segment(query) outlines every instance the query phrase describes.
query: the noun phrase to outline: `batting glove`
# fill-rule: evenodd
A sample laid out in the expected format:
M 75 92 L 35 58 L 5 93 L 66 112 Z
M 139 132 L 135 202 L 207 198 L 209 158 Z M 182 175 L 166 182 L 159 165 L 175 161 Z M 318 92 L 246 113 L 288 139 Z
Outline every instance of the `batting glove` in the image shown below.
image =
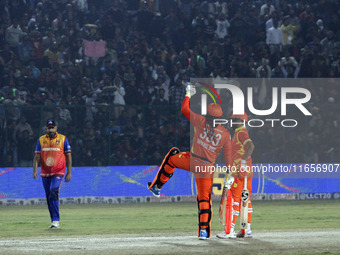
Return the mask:
M 194 95 L 195 93 L 196 95 L 196 90 L 195 86 L 189 83 L 188 84 L 186 87 L 186 96 L 190 97 Z
M 230 189 L 232 184 L 233 184 L 234 180 L 234 178 L 231 174 L 227 177 L 229 178 L 225 180 L 224 183 L 224 187 L 228 189 Z

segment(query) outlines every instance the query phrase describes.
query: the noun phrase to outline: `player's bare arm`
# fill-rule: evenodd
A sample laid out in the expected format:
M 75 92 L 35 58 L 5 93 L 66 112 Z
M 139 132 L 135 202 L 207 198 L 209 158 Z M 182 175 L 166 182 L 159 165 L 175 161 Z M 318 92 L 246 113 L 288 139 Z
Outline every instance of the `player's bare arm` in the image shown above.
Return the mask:
M 247 160 L 250 156 L 251 158 L 251 155 L 254 150 L 255 146 L 251 140 L 247 140 L 249 141 L 246 141 L 244 145 L 245 145 L 246 149 L 245 148 L 245 153 L 243 159 L 243 160 Z
M 65 181 L 68 182 L 71 180 L 71 175 L 72 161 L 72 157 L 70 152 L 68 153 L 66 153 L 66 157 L 67 171 L 65 178 Z
M 36 179 L 38 178 L 37 168 L 39 164 L 41 157 L 41 155 L 37 153 L 36 153 L 34 157 L 33 164 L 33 178 Z
M 255 147 L 252 141 L 251 140 L 247 140 L 244 144 L 245 148 L 245 153 L 241 161 L 241 164 L 238 177 L 242 178 L 248 173 L 250 169 L 246 167 L 247 161 L 247 159 L 251 157 L 252 152 L 253 152 Z

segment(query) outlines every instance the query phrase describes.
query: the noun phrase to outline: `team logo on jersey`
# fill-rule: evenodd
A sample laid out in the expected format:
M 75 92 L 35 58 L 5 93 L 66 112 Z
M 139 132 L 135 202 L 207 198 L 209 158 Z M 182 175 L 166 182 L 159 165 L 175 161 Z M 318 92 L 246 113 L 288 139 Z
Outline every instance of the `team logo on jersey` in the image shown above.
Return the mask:
M 56 145 L 59 145 L 60 143 L 60 141 L 58 140 L 56 140 Z
M 46 165 L 49 166 L 53 166 L 55 162 L 54 158 L 50 157 L 49 156 L 46 160 Z

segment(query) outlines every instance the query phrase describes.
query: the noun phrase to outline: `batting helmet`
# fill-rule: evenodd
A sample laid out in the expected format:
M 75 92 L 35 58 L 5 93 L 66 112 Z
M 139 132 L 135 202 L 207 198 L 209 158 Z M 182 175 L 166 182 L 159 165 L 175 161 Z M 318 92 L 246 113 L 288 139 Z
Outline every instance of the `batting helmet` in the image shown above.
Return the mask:
M 240 119 L 246 122 L 248 121 L 248 117 L 246 113 L 242 114 L 232 114 L 230 117 L 230 119 Z
M 214 103 L 210 104 L 209 104 L 207 108 L 207 113 L 212 116 L 215 117 L 221 117 L 223 113 L 221 106 L 217 104 L 212 104 Z

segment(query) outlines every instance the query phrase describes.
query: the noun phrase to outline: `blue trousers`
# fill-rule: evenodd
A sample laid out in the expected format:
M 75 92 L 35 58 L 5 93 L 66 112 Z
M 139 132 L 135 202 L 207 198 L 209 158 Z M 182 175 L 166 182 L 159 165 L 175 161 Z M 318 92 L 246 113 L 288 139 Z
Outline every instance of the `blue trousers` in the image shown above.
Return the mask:
M 45 191 L 47 202 L 48 207 L 50 215 L 51 221 L 59 221 L 60 218 L 59 213 L 59 192 L 63 177 L 47 177 L 49 178 L 42 177 L 42 180 Z

